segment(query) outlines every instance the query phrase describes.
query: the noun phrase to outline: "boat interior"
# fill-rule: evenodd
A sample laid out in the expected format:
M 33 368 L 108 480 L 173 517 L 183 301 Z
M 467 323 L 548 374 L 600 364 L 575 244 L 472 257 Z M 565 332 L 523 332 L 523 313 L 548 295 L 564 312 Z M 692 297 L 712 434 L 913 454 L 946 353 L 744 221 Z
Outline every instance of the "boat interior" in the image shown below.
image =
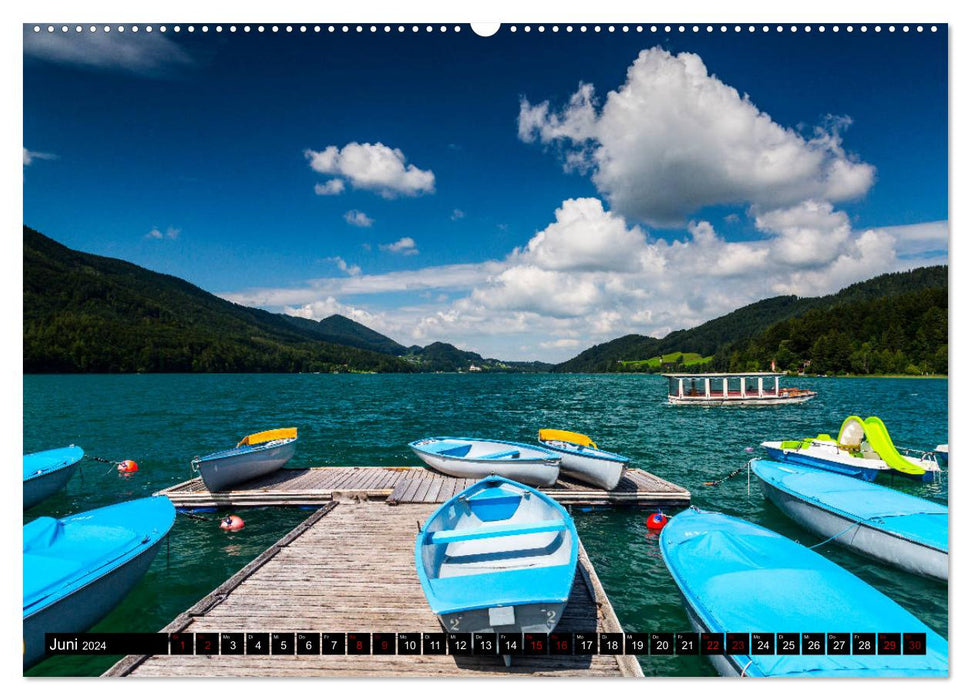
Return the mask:
M 541 498 L 507 483 L 493 482 L 477 492 L 460 498 L 443 510 L 428 524 L 422 551 L 423 564 L 429 579 L 445 579 L 470 575 L 525 570 L 569 564 L 574 536 L 562 513 Z

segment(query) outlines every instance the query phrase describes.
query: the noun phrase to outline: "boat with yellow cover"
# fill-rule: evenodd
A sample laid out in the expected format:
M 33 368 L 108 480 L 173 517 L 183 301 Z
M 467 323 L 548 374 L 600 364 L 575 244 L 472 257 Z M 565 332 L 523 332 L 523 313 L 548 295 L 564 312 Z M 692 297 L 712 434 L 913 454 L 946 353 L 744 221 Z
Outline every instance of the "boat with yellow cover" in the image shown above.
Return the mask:
M 599 449 L 592 439 L 583 434 L 563 430 L 541 429 L 538 436 L 539 442 L 546 448 L 560 456 L 560 469 L 562 474 L 609 491 L 617 487 L 630 461 L 627 457 Z
M 835 440 L 828 433 L 800 440 L 762 442 L 772 459 L 789 464 L 797 464 L 873 481 L 879 475 L 898 475 L 929 482 L 941 472 L 940 466 L 931 452 L 921 452 L 896 446 L 891 439 L 886 427 L 880 418 L 873 416 L 864 420 L 858 416 L 849 416 L 844 420 Z
M 281 468 L 292 458 L 295 452 L 297 439 L 297 428 L 283 428 L 259 432 L 246 436 L 234 448 L 192 459 L 192 467 L 199 473 L 209 492 L 224 490 L 230 486 L 268 474 Z

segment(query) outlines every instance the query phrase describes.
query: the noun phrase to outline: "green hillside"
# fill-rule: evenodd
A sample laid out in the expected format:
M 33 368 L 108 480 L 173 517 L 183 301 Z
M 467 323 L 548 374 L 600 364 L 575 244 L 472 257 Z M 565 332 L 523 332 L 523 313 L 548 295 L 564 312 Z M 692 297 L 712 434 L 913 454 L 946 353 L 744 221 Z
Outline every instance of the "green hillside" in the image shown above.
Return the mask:
M 23 326 L 24 372 L 232 372 L 361 371 L 412 372 L 416 367 L 395 357 L 321 340 L 290 322 L 287 317 L 231 303 L 173 276 L 156 273 L 124 261 L 74 251 L 25 226 L 23 230 Z
M 637 335 L 628 335 L 590 348 L 568 361 L 554 367 L 553 371 L 576 372 L 660 371 L 692 367 L 698 363 L 697 358 L 662 366 L 659 357 L 675 353 L 692 353 L 713 359 L 704 368 L 717 371 L 767 369 L 774 358 L 780 366 L 792 369 L 816 358 L 814 371 L 876 373 L 875 367 L 896 367 L 879 373 L 914 371 L 923 367 L 930 372 L 946 371 L 947 323 L 947 266 L 936 266 L 883 275 L 848 287 L 835 294 L 822 297 L 781 296 L 759 301 L 691 329 L 675 331 L 662 338 Z M 850 345 L 865 354 L 874 350 L 891 352 L 893 362 L 882 353 L 877 364 L 859 361 L 849 370 L 848 361 L 828 359 L 825 352 L 826 342 L 821 342 L 815 354 L 810 351 L 820 336 L 832 338 L 833 329 L 838 329 L 841 346 L 849 339 Z M 910 309 L 909 296 L 932 291 L 933 299 L 923 298 L 930 306 L 924 309 Z M 912 340 L 884 340 L 886 328 L 878 328 L 883 321 L 902 331 L 891 330 L 891 335 L 912 333 Z M 926 318 L 922 325 L 915 325 L 912 318 L 898 318 L 903 308 Z M 794 319 L 805 319 L 801 323 L 783 324 Z M 778 345 L 786 338 L 789 346 Z
M 405 354 L 409 349 L 390 338 L 379 333 L 357 322 L 338 314 L 334 314 L 320 321 L 281 315 L 288 322 L 319 339 L 329 342 L 396 356 Z

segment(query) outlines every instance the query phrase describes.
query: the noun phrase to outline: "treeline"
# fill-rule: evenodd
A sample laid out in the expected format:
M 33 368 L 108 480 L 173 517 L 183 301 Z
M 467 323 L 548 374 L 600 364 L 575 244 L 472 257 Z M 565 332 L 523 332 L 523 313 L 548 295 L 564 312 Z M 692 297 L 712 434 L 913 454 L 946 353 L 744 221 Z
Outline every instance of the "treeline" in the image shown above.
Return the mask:
M 948 374 L 948 296 L 946 287 L 937 287 L 876 299 L 808 311 L 797 317 L 780 322 L 753 338 L 726 345 L 717 351 L 709 367 L 716 371 L 751 371 L 768 369 L 774 359 L 777 369 L 785 371 L 803 371 L 813 374 Z

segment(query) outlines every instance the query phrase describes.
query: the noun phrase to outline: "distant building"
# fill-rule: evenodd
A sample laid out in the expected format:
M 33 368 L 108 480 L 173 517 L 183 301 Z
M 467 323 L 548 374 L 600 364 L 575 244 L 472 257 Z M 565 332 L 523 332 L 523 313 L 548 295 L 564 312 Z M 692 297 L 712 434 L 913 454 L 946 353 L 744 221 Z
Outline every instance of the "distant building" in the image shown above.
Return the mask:
M 478 372 L 482 371 L 482 368 L 474 364 L 470 364 L 468 371 L 471 372 Z

